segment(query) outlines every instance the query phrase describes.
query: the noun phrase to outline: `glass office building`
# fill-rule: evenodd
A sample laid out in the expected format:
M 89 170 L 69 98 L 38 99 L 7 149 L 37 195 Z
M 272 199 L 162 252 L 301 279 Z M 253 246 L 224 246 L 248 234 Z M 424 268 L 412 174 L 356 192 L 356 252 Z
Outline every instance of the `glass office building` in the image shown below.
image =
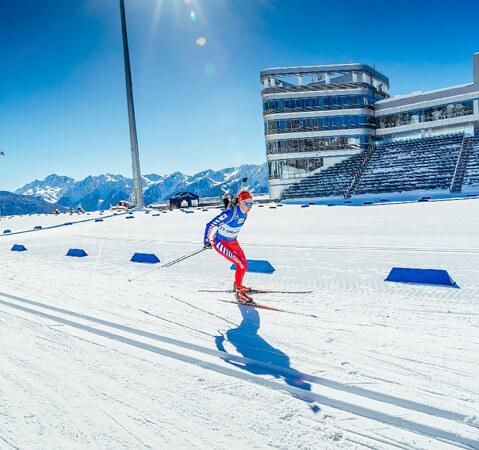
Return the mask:
M 473 54 L 473 82 L 446 88 L 389 97 L 389 79 L 374 68 L 364 64 L 305 66 L 266 69 L 261 72 L 263 115 L 270 198 L 277 199 L 286 188 L 360 153 L 367 152 L 376 141 L 407 139 L 453 133 L 463 133 L 467 135 L 479 135 L 479 53 Z
M 270 197 L 277 198 L 286 187 L 361 152 L 369 146 L 375 135 L 376 123 L 374 113 L 374 104 L 378 101 L 388 98 L 389 79 L 370 66 L 362 64 L 346 64 L 268 69 L 261 71 L 263 112 Z

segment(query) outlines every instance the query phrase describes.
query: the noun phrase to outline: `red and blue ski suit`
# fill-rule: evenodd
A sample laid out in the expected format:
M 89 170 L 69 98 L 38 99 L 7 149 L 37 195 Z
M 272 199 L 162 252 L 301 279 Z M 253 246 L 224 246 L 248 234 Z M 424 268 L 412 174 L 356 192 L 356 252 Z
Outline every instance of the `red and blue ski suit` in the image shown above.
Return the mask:
M 236 266 L 235 279 L 236 286 L 242 286 L 243 277 L 247 269 L 247 261 L 243 251 L 236 238 L 247 217 L 247 215 L 242 212 L 238 206 L 234 206 L 218 215 L 206 225 L 204 237 L 204 244 L 211 242 L 216 251 Z M 215 227 L 218 228 L 214 237 L 212 236 Z

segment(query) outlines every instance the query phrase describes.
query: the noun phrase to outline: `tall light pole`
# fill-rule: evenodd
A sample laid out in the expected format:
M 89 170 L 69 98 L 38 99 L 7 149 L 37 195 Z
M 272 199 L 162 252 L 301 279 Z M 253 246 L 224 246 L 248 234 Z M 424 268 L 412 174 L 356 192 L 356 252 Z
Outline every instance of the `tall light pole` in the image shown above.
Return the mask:
M 125 76 L 127 96 L 129 123 L 133 178 L 135 206 L 144 207 L 144 202 L 140 166 L 138 145 L 134 107 L 132 85 L 131 71 L 128 44 L 124 0 L 120 0 L 120 6 L 122 30 Z

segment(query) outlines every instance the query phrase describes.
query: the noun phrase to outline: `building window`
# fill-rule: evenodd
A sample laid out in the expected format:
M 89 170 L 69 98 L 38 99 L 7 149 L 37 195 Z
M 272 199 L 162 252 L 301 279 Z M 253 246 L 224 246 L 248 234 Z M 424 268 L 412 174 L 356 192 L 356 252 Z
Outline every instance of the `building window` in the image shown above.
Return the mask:
M 305 158 L 301 159 L 291 159 L 271 161 L 268 163 L 269 179 L 289 179 L 305 177 L 309 176 L 313 172 L 319 169 L 323 166 L 323 158 Z
M 377 118 L 376 121 L 377 127 L 381 129 L 415 124 L 465 116 L 473 114 L 473 102 L 471 99 L 470 101 L 466 101 L 441 105 L 435 107 L 409 111 Z
M 308 131 L 315 131 L 332 130 L 356 128 L 375 128 L 375 121 L 373 116 L 358 116 L 343 116 L 323 117 L 311 118 L 287 119 L 272 121 L 267 121 L 266 132 L 267 135 L 280 133 L 284 133 Z
M 320 110 L 329 110 L 362 107 L 372 105 L 378 100 L 383 98 L 370 95 L 343 95 L 341 96 L 313 97 L 289 99 L 270 100 L 263 102 L 263 111 L 268 114 L 287 112 L 309 111 Z
M 324 151 L 332 150 L 365 148 L 370 142 L 371 136 L 331 136 L 329 137 L 312 138 L 302 139 L 298 139 L 276 140 L 267 142 L 266 154 L 275 154 L 299 152 Z

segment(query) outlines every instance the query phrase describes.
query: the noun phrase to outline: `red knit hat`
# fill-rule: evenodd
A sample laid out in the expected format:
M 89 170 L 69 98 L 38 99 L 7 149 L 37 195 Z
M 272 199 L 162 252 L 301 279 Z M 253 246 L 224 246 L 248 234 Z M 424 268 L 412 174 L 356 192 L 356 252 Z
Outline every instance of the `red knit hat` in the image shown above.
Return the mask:
M 250 199 L 252 199 L 252 195 L 247 191 L 243 191 L 238 194 L 238 202 L 244 201 Z

